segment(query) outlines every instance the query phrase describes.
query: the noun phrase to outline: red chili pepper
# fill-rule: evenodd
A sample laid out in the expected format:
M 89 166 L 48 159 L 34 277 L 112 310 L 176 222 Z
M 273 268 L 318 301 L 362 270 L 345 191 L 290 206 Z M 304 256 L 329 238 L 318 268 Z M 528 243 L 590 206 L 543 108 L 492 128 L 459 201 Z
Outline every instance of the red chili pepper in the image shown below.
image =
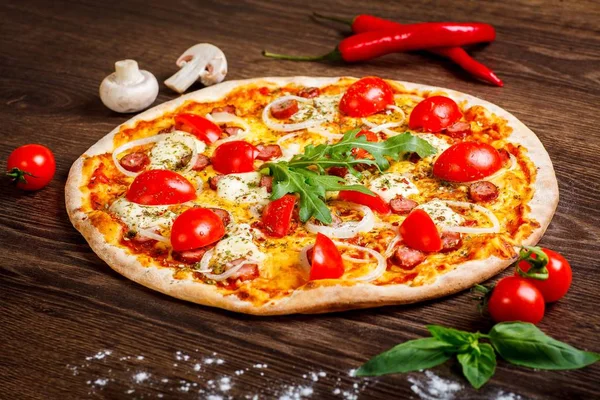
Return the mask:
M 500 87 L 503 86 L 503 82 L 498 78 L 494 72 L 481 63 L 472 58 L 465 50 L 459 47 L 442 47 L 428 49 L 427 51 L 447 58 L 451 60 L 473 76 Z M 347 20 L 314 13 L 315 17 L 336 21 L 350 25 L 354 33 L 361 33 L 366 32 L 392 29 L 405 26 L 396 22 L 373 16 L 364 14 L 356 16 L 353 20 Z
M 387 30 L 363 32 L 343 39 L 333 51 L 325 55 L 313 57 L 309 56 L 292 56 L 263 52 L 264 56 L 281 59 L 304 61 L 337 60 L 341 59 L 347 62 L 355 62 L 368 60 L 391 53 L 420 50 L 438 47 L 453 47 L 491 41 L 495 40 L 495 30 L 491 25 L 480 23 L 442 23 L 432 22 L 398 26 L 393 29 Z

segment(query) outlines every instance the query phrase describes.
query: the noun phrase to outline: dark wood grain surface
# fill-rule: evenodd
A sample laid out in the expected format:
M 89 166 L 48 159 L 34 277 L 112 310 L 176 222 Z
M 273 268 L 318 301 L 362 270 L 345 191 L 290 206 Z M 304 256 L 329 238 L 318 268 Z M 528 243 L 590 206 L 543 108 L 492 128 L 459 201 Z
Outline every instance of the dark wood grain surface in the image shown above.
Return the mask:
M 213 42 L 225 51 L 231 68 L 227 79 L 296 75 L 328 76 L 347 75 L 373 75 L 440 86 L 467 92 L 495 103 L 512 112 L 540 136 L 554 163 L 561 193 L 560 207 L 541 243 L 562 252 L 574 266 L 574 283 L 568 297 L 550 307 L 540 327 L 555 337 L 583 348 L 600 351 L 600 318 L 597 304 L 600 284 L 600 136 L 598 110 L 600 103 L 600 4 L 596 1 L 372 1 L 363 5 L 350 1 L 321 1 L 309 6 L 298 0 L 260 2 L 180 0 L 160 1 L 41 1 L 4 1 L 0 7 L 0 159 L 5 160 L 13 148 L 33 141 L 53 148 L 58 164 L 56 177 L 49 187 L 36 193 L 22 193 L 3 184 L 0 193 L 0 337 L 0 399 L 160 398 L 280 398 L 416 398 L 436 376 L 448 383 L 455 399 L 598 399 L 600 364 L 578 371 L 534 372 L 500 363 L 494 379 L 480 391 L 471 390 L 452 362 L 434 369 L 435 376 L 418 373 L 365 380 L 350 377 L 347 372 L 377 353 L 402 341 L 425 335 L 424 324 L 442 324 L 464 329 L 488 329 L 492 324 L 478 312 L 468 292 L 424 304 L 322 315 L 255 318 L 190 304 L 150 291 L 116 274 L 95 255 L 67 219 L 62 193 L 70 164 L 103 135 L 130 117 L 108 111 L 98 99 L 98 85 L 118 59 L 133 58 L 163 81 L 175 71 L 174 61 L 185 48 L 198 42 Z M 507 83 L 502 89 L 475 82 L 447 61 L 423 54 L 394 55 L 359 65 L 338 65 L 264 60 L 260 55 L 261 49 L 292 53 L 318 54 L 330 50 L 341 36 L 337 26 L 316 24 L 308 18 L 311 9 L 349 17 L 364 11 L 406 22 L 456 20 L 489 22 L 497 28 L 498 38 L 491 46 L 474 49 L 475 57 L 492 67 Z M 157 104 L 177 97 L 162 84 Z

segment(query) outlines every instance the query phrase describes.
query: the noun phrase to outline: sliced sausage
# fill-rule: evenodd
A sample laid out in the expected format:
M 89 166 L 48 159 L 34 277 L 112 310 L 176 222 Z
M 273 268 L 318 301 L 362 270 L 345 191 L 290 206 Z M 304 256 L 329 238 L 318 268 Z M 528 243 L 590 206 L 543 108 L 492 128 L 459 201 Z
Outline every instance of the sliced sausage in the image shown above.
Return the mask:
M 337 176 L 343 178 L 348 174 L 348 168 L 344 167 L 335 167 L 335 166 L 327 169 L 327 174 Z
M 256 146 L 259 153 L 256 157 L 256 159 L 264 161 L 269 161 L 275 158 L 282 157 L 282 151 L 280 146 L 275 144 L 269 145 L 260 145 Z
M 316 87 L 308 87 L 300 90 L 297 95 L 300 97 L 309 98 L 314 98 L 319 96 L 320 94 L 320 89 Z
M 213 108 L 211 112 L 210 111 L 211 114 L 216 113 L 227 113 L 235 115 L 236 113 L 236 107 L 233 105 L 225 105 L 227 106 L 217 107 Z
M 220 175 L 216 175 L 210 178 L 209 179 L 209 185 L 211 189 L 216 190 L 217 190 L 217 186 L 218 182 L 224 175 L 218 174 Z
M 459 121 L 450 126 L 446 128 L 443 132 L 444 133 L 451 137 L 461 139 L 471 133 L 471 127 L 470 123 L 466 122 Z
M 235 136 L 239 134 L 239 133 L 243 131 L 243 129 L 239 127 L 235 126 L 228 126 L 230 127 L 225 127 L 223 130 L 223 132 L 229 136 Z
M 498 149 L 498 153 L 500 154 L 501 162 L 502 160 L 502 165 L 505 166 L 510 162 L 510 155 L 508 151 L 504 149 Z
M 498 197 L 499 191 L 497 186 L 491 182 L 487 181 L 480 181 L 472 183 L 469 187 L 469 196 L 473 201 L 478 202 L 486 202 L 494 200 Z
M 271 176 L 261 176 L 260 182 L 259 185 L 261 187 L 265 187 L 268 193 L 272 192 L 273 177 Z
M 226 210 L 218 208 L 208 208 L 212 211 L 220 218 L 225 226 L 226 226 L 230 223 L 231 219 L 230 213 L 226 211 Z
M 178 252 L 173 251 L 172 254 L 173 259 L 180 262 L 188 264 L 194 264 L 199 262 L 207 251 L 207 248 L 203 247 L 204 248 L 200 248 L 186 251 Z
M 404 246 L 399 246 L 395 251 L 393 258 L 393 262 L 400 267 L 404 269 L 411 269 L 418 265 L 425 259 L 425 255 L 423 252 Z
M 174 131 L 175 130 L 175 126 L 174 125 L 172 126 L 167 128 L 161 129 L 163 130 L 158 131 L 158 134 L 170 133 Z
M 442 232 L 441 236 L 442 244 L 442 248 L 441 252 L 449 252 L 458 249 L 462 244 L 462 239 L 460 233 L 454 232 Z
M 244 281 L 253 279 L 259 276 L 258 265 L 256 264 L 245 264 L 238 270 L 236 274 L 233 275 L 229 278 L 238 279 Z M 231 262 L 230 264 L 233 268 L 246 260 L 241 258 Z
M 197 159 L 195 165 L 191 168 L 195 171 L 200 171 L 206 168 L 210 163 L 210 158 L 202 154 L 197 155 Z
M 290 99 L 285 101 L 278 103 L 271 107 L 271 114 L 274 118 L 283 120 L 289 118 L 296 113 L 299 109 L 298 101 L 294 99 Z
M 135 152 L 126 155 L 119 160 L 121 166 L 128 171 L 133 172 L 138 172 L 142 170 L 150 163 L 150 159 L 145 153 L 141 152 Z
M 392 212 L 396 214 L 405 215 L 409 213 L 414 208 L 419 204 L 417 202 L 410 199 L 405 198 L 401 195 L 391 200 L 389 204 Z

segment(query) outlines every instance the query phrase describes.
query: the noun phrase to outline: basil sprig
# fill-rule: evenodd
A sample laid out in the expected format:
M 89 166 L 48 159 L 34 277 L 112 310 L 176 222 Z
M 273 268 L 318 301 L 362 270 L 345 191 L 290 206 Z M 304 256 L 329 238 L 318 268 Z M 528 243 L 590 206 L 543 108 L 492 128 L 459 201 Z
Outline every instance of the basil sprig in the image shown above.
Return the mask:
M 431 368 L 445 362 L 455 355 L 462 368 L 463 374 L 473 387 L 479 389 L 494 375 L 496 367 L 496 352 L 507 362 L 517 365 L 536 369 L 563 370 L 582 368 L 600 360 L 600 354 L 580 350 L 547 336 L 533 324 L 518 322 L 503 322 L 495 325 L 488 334 L 468 332 L 436 325 L 426 326 L 432 337 L 413 340 L 402 343 L 374 357 L 359 368 L 356 372 L 356 376 L 376 376 L 393 373 L 402 373 Z M 481 339 L 487 339 L 490 343 L 482 342 Z

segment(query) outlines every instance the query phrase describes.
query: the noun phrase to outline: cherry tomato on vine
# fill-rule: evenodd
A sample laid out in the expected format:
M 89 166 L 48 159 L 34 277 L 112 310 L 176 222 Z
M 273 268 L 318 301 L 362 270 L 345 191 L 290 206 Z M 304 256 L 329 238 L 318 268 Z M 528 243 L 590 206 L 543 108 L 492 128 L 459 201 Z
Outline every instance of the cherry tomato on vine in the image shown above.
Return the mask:
M 432 96 L 422 101 L 416 105 L 410 115 L 409 122 L 409 128 L 413 130 L 420 130 L 428 132 L 440 132 L 444 129 L 452 125 L 463 116 L 457 104 L 450 98 L 443 96 Z
M 542 320 L 545 310 L 545 302 L 542 293 L 527 279 L 513 276 L 509 276 L 500 280 L 494 288 L 487 304 L 492 319 L 497 322 L 514 321 L 530 322 L 536 324 Z
M 29 144 L 16 148 L 9 156 L 7 162 L 7 175 L 11 178 L 18 188 L 29 191 L 38 190 L 46 186 L 52 179 L 55 173 L 56 165 L 54 156 L 50 149 L 42 145 L 36 144 Z
M 572 280 L 572 270 L 570 264 L 563 256 L 558 253 L 542 247 L 542 251 L 548 256 L 548 262 L 546 266 L 548 273 L 548 278 L 544 280 L 529 278 L 525 278 L 541 292 L 546 302 L 554 302 L 562 298 L 566 294 L 570 287 Z M 532 265 L 528 262 L 524 260 L 519 262 L 519 268 L 524 272 L 528 272 Z M 518 277 L 518 271 L 514 274 Z
M 378 77 L 365 77 L 353 83 L 347 90 L 340 101 L 339 108 L 345 114 L 351 117 L 365 117 L 385 110 L 388 105 L 394 104 L 394 96 L 393 91 L 390 85 L 382 79 Z

